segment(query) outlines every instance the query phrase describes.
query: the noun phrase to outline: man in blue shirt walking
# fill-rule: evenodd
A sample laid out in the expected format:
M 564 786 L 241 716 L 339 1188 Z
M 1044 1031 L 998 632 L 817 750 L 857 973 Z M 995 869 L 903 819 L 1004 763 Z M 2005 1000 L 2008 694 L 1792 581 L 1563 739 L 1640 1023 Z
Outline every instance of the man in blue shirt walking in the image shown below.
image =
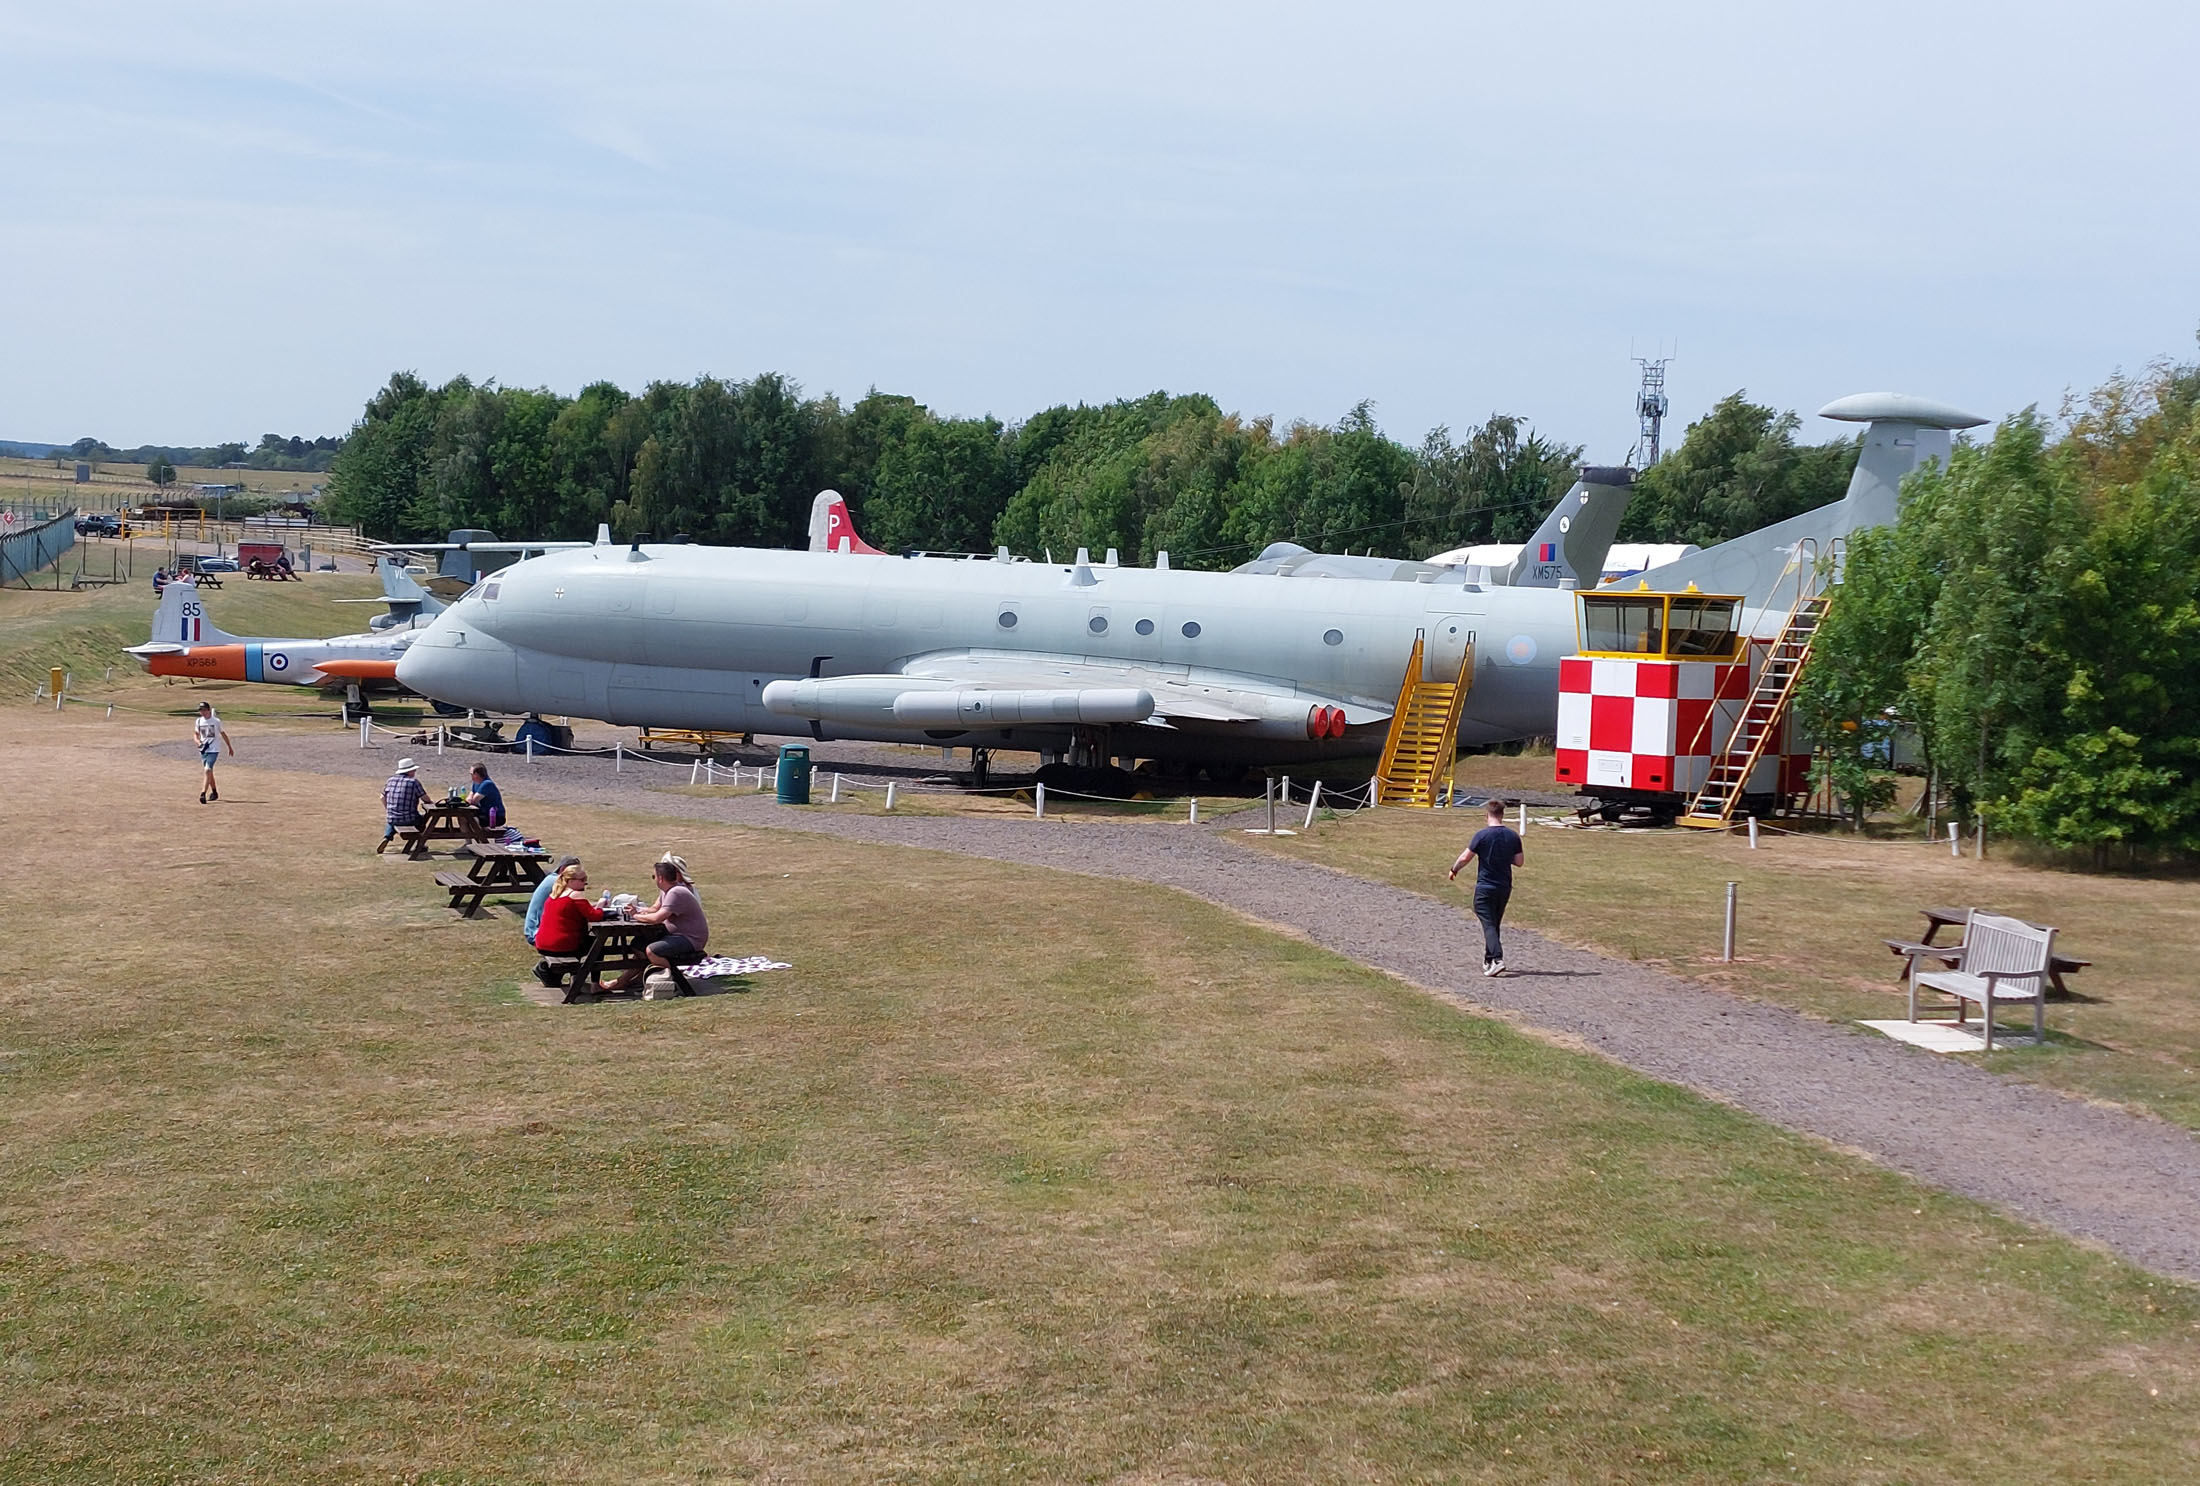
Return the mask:
M 1505 970 L 1500 932 L 1502 919 L 1511 891 L 1513 869 L 1524 864 L 1524 846 L 1520 836 L 1504 824 L 1505 805 L 1493 798 L 1486 806 L 1487 823 L 1450 867 L 1449 879 L 1454 880 L 1470 858 L 1477 862 L 1477 878 L 1473 898 L 1474 912 L 1482 927 L 1485 941 L 1484 975 L 1501 975 Z

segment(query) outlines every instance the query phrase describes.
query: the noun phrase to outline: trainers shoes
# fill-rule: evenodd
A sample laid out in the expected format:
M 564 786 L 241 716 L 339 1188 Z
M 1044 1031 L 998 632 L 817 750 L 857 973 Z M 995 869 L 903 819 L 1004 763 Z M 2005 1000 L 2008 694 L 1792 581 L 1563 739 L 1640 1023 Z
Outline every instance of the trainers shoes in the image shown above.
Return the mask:
M 1505 973 L 1505 963 L 1501 958 L 1490 962 L 1485 973 L 1491 977 L 1499 976 Z

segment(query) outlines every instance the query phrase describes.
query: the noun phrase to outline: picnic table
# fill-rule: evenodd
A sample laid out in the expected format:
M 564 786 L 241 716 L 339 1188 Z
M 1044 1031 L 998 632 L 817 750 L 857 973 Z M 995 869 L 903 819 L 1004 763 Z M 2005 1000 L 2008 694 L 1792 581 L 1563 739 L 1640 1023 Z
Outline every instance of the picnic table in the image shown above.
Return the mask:
M 554 971 L 553 988 L 564 985 L 564 1001 L 571 1005 L 589 984 L 628 970 L 652 968 L 644 952 L 647 945 L 665 936 L 666 930 L 659 924 L 607 917 L 586 925 L 590 940 L 587 951 L 578 957 L 546 956 Z M 674 984 L 682 995 L 695 994 L 676 966 L 673 971 Z
M 1900 979 L 1906 981 L 1908 977 L 1909 954 L 1913 950 L 1936 948 L 1942 952 L 1935 958 L 1952 967 L 1960 960 L 1960 944 L 1936 945 L 1936 939 L 1942 929 L 1952 926 L 1960 928 L 1968 922 L 1971 909 L 1927 906 L 1919 910 L 1926 922 L 1926 929 L 1920 941 L 1882 940 L 1895 956 L 1904 961 L 1904 971 Z M 2056 953 L 2050 957 L 2048 976 L 2053 997 L 2066 1000 L 2071 994 L 2063 980 L 2064 974 L 2074 974 L 2090 965 L 2092 961 Z
M 482 828 L 479 808 L 463 802 L 430 801 L 423 806 L 421 822 L 415 826 L 401 828 L 400 835 L 404 843 L 404 855 L 414 861 L 428 857 L 431 842 L 449 840 L 482 843 L 488 840 Z
M 547 854 L 538 849 L 495 842 L 463 842 L 457 849 L 457 855 L 473 859 L 467 873 L 445 872 L 436 874 L 436 883 L 450 891 L 452 908 L 468 918 L 476 915 L 489 895 L 529 894 L 544 880 Z

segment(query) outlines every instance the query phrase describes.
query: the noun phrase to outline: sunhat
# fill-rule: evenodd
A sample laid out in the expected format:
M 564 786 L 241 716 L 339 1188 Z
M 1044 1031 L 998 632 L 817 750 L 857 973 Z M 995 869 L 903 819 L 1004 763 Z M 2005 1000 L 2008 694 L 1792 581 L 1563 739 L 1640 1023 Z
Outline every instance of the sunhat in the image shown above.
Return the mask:
M 399 759 L 396 768 L 398 774 L 410 774 L 416 772 L 418 765 L 414 759 L 408 757 Z

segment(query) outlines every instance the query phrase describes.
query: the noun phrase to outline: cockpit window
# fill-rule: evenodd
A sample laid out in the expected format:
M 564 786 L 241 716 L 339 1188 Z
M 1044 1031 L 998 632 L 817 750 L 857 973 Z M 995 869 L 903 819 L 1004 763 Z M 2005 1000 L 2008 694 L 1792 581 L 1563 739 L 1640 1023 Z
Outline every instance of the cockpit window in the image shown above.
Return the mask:
M 500 585 L 497 581 L 488 581 L 482 585 L 481 596 L 484 601 L 494 601 L 499 595 Z

